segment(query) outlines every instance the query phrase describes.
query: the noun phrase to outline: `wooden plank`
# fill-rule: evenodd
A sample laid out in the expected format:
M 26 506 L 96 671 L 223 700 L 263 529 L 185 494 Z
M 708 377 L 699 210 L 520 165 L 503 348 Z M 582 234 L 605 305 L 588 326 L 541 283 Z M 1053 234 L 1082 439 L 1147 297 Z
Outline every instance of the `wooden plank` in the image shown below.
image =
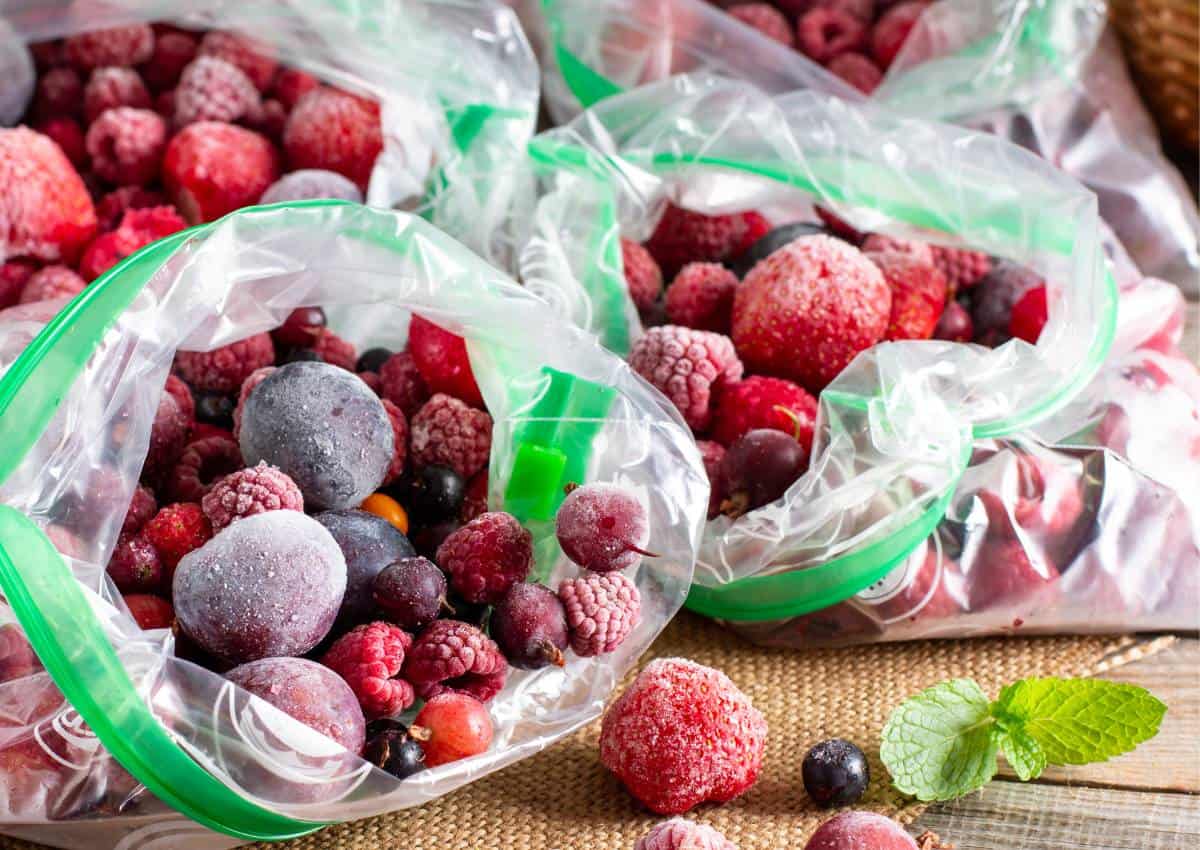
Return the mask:
M 1148 689 L 1167 704 L 1168 711 L 1159 734 L 1129 754 L 1103 763 L 1073 767 L 1048 767 L 1040 781 L 1058 784 L 1079 784 L 1117 788 L 1200 793 L 1200 639 L 1186 638 L 1160 653 L 1105 673 L 1103 678 L 1139 685 Z M 1014 773 L 1003 764 L 1000 775 L 1012 777 Z
M 1193 850 L 1200 847 L 1200 795 L 1028 784 L 999 780 L 967 798 L 929 808 L 910 828 L 915 835 L 930 829 L 959 850 L 1154 850 Z

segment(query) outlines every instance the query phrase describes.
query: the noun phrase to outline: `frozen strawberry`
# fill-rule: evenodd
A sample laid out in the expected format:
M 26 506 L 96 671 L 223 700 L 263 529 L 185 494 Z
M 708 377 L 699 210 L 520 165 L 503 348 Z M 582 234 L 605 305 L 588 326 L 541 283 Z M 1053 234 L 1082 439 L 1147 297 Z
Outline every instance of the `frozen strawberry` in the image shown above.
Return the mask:
M 729 334 L 734 293 L 739 282 L 735 274 L 724 266 L 714 263 L 689 263 L 682 268 L 668 289 L 666 299 L 667 317 L 671 323 L 697 329 Z
M 306 72 L 292 68 L 280 68 L 270 89 L 271 96 L 280 102 L 288 110 L 292 109 L 305 94 L 319 87 L 320 83 L 316 78 Z
M 864 21 L 840 8 L 818 7 L 810 10 L 800 17 L 797 26 L 797 42 L 800 50 L 815 61 L 824 64 L 841 54 L 858 50 L 867 44 L 868 28 Z
M 100 231 L 105 232 L 117 229 L 127 209 L 142 209 L 166 205 L 166 199 L 160 192 L 139 186 L 130 185 L 120 187 L 106 194 L 97 202 L 96 209 Z
M 97 222 L 92 200 L 82 180 L 58 145 L 49 138 L 24 127 L 10 129 L 0 128 L 0 201 L 0 248 L 6 259 L 28 257 L 50 262 L 61 261 L 72 264 L 96 232 Z
M 179 127 L 203 121 L 234 122 L 261 107 L 260 96 L 252 81 L 235 65 L 213 56 L 200 56 L 185 68 L 175 89 L 174 124 Z
M 75 69 L 68 67 L 59 67 L 47 71 L 38 81 L 33 108 L 33 114 L 43 119 L 58 117 L 79 118 L 82 114 L 84 81 Z
M 68 267 L 60 265 L 51 265 L 43 268 L 32 275 L 21 292 L 19 303 L 24 304 L 40 301 L 74 296 L 83 291 L 87 284 L 81 277 Z
M 84 91 L 84 118 L 89 124 L 94 121 L 106 110 L 123 106 L 145 109 L 151 108 L 152 102 L 149 94 L 137 73 L 130 68 L 104 68 L 94 71 L 88 81 Z
M 88 71 L 102 67 L 128 67 L 142 63 L 151 58 L 154 47 L 154 33 L 148 24 L 141 23 L 100 30 L 93 30 L 70 36 L 64 41 L 64 51 L 66 59 L 79 70 Z
M 383 147 L 379 107 L 377 103 L 332 88 L 324 87 L 312 91 L 302 97 L 290 114 L 283 135 L 283 145 L 291 169 L 323 169 L 336 172 L 352 180 L 365 191 L 377 158 Z
M 268 90 L 275 76 L 278 67 L 275 49 L 268 43 L 244 34 L 225 31 L 213 31 L 206 34 L 202 40 L 199 49 L 200 55 L 218 58 L 230 63 L 240 69 L 253 83 L 260 92 Z
M 737 290 L 734 302 L 732 336 L 739 355 L 750 370 L 795 380 L 811 392 L 818 393 L 862 351 L 881 341 L 887 328 L 891 307 L 891 292 L 878 267 L 856 249 L 833 237 L 809 236 L 798 239 L 757 264 Z
M 794 33 L 786 17 L 777 9 L 765 2 L 754 2 L 731 6 L 727 10 L 731 16 L 757 30 L 768 37 L 789 47 L 793 47 L 795 43 Z
M 142 209 L 130 209 L 125 212 L 119 226 L 114 230 L 103 234 L 91 243 L 80 260 L 79 273 L 86 280 L 90 282 L 121 261 L 152 242 L 185 228 L 186 224 L 172 206 L 164 206 Z
M 627 288 L 636 308 L 640 311 L 650 310 L 658 299 L 662 291 L 662 273 L 657 264 L 646 249 L 637 243 L 621 238 L 622 265 Z
M 672 325 L 665 325 L 650 329 L 635 342 L 629 356 L 630 367 L 671 399 L 693 431 L 701 432 L 707 428 L 712 416 L 712 394 L 724 383 L 740 380 L 743 367 L 729 338 L 720 334 Z
M 885 340 L 918 340 L 932 337 L 945 305 L 946 282 L 941 272 L 931 264 L 916 259 L 912 256 L 893 252 L 878 254 L 868 254 L 882 272 L 891 292 L 891 309 L 887 328 L 884 335 Z
M 762 218 L 755 213 L 740 213 L 711 216 L 669 205 L 653 234 L 644 246 L 658 263 L 664 275 L 672 277 L 688 262 L 721 262 L 734 259 L 764 234 Z
M 149 88 L 155 92 L 168 91 L 176 86 L 184 69 L 196 56 L 198 45 L 197 39 L 189 33 L 176 30 L 156 34 L 153 55 L 140 69 L 143 79 Z
M 1040 285 L 1027 290 L 1016 302 L 1013 306 L 1009 324 L 1009 332 L 1011 336 L 1021 339 L 1031 344 L 1036 344 L 1048 319 L 1047 292 L 1045 285 Z
M 163 164 L 163 181 L 171 198 L 187 220 L 193 223 L 212 221 L 241 207 L 254 204 L 262 194 L 279 176 L 279 156 L 273 145 L 264 137 L 250 130 L 219 122 L 202 122 L 186 126 L 168 144 Z
M 120 107 L 107 110 L 94 121 L 88 129 L 86 145 L 95 173 L 108 182 L 120 185 L 144 185 L 154 180 L 158 173 L 167 141 L 166 122 L 152 110 Z
M 863 54 L 855 52 L 847 52 L 834 57 L 826 66 L 829 71 L 861 92 L 869 95 L 877 88 L 882 81 L 882 73 L 872 60 Z
M 472 372 L 464 339 L 418 316 L 413 314 L 409 329 L 409 353 L 429 391 L 433 393 L 443 393 L 459 399 L 475 407 L 483 407 L 483 399 Z M 381 377 L 386 396 L 404 410 L 406 400 L 389 393 L 388 369 L 386 365 Z
M 913 0 L 895 5 L 882 15 L 875 24 L 870 34 L 870 43 L 872 55 L 878 65 L 886 71 L 895 59 L 919 18 L 929 4 L 926 0 Z
M 712 429 L 713 439 L 727 447 L 749 431 L 762 428 L 778 430 L 793 436 L 804 448 L 806 452 L 811 452 L 817 409 L 817 400 L 801 387 L 787 380 L 762 376 L 751 376 L 742 380 L 724 385 L 717 391 Z

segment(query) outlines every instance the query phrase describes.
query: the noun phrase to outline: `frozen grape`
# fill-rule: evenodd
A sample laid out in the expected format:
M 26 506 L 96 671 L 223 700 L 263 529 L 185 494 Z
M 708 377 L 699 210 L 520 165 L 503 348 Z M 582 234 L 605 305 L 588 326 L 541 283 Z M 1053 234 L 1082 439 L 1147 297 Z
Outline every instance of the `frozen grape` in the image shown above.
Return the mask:
M 844 811 L 822 824 L 810 838 L 804 850 L 885 850 L 919 850 L 916 842 L 900 825 L 885 816 L 870 812 L 858 811 Z
M 372 588 L 377 575 L 389 565 L 397 561 L 415 556 L 416 552 L 406 536 L 385 519 L 362 510 L 351 509 L 319 513 L 314 518 L 328 530 L 340 548 L 345 558 L 347 573 L 346 589 L 339 614 L 339 621 L 345 623 L 361 623 L 370 618 L 374 607 Z
M 565 608 L 557 595 L 548 588 L 538 584 L 521 583 L 513 586 L 497 606 L 491 616 L 489 628 L 490 634 L 512 666 L 522 669 L 538 669 L 551 665 L 564 666 L 563 650 L 567 647 L 569 638 Z
M 620 487 L 606 484 L 591 484 L 575 488 L 562 503 L 556 517 L 556 535 L 565 555 L 580 566 L 595 572 L 607 572 L 626 569 L 638 563 L 643 555 L 652 554 L 644 550 L 650 534 L 646 510 L 635 496 Z
M 479 754 L 487 750 L 493 738 L 493 725 L 486 706 L 477 699 L 461 693 L 447 692 L 429 699 L 416 717 L 411 731 L 423 744 L 427 766 L 434 767 Z
M 405 630 L 417 631 L 436 619 L 446 604 L 447 584 L 445 576 L 430 560 L 422 557 L 405 557 L 387 566 L 373 579 L 373 599 L 388 619 Z
M 721 479 L 729 496 L 723 508 L 728 515 L 737 516 L 777 500 L 805 470 L 808 460 L 806 449 L 790 436 L 774 429 L 756 429 L 746 433 L 730 446 L 721 462 Z
M 343 599 L 347 578 L 346 561 L 336 541 L 320 523 L 297 511 L 272 511 L 240 519 L 181 560 L 172 581 L 178 624 L 206 652 L 236 664 L 268 657 L 300 655 L 312 649 L 329 632 Z
M 806 790 L 815 803 L 822 808 L 852 804 L 862 797 L 869 782 L 869 766 L 863 751 L 851 742 L 841 739 L 832 739 L 819 743 L 810 749 L 802 764 L 802 777 Z
M 329 668 L 309 660 L 289 657 L 270 657 L 250 662 L 234 668 L 225 675 L 228 680 L 266 701 L 298 721 L 330 738 L 355 754 L 362 752 L 365 736 L 365 720 L 356 696 L 347 683 Z
M 391 422 L 379 398 L 355 374 L 327 363 L 297 362 L 281 366 L 258 385 L 246 400 L 241 418 L 240 441 L 244 461 L 251 467 L 263 460 L 285 472 L 301 488 L 306 506 L 316 509 L 336 509 L 357 506 L 382 484 L 392 460 L 394 438 Z

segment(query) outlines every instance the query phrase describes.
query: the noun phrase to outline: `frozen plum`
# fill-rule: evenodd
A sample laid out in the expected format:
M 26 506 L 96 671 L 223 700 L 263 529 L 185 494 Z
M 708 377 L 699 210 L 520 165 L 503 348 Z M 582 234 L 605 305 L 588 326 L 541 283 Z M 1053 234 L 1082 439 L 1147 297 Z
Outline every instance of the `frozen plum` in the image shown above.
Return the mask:
M 372 592 L 374 580 L 385 567 L 400 560 L 413 557 L 416 553 L 408 538 L 385 519 L 362 510 L 351 509 L 319 513 L 314 518 L 327 529 L 339 546 L 345 558 L 347 573 L 346 589 L 339 614 L 339 622 L 360 623 L 370 618 L 375 607 Z
M 234 668 L 225 675 L 228 680 L 355 753 L 360 753 L 364 745 L 366 722 L 356 697 L 347 683 L 329 668 L 310 660 L 288 657 L 271 657 L 250 662 Z
M 299 485 L 308 508 L 332 510 L 357 506 L 381 486 L 392 460 L 394 439 L 392 424 L 379 398 L 353 373 L 322 362 L 295 362 L 282 366 L 263 380 L 246 399 L 241 418 L 240 445 L 246 465 L 252 466 L 264 461 L 282 470 Z
M 347 580 L 346 561 L 335 539 L 320 523 L 297 511 L 273 511 L 243 518 L 182 559 L 174 575 L 173 592 L 177 617 L 182 630 L 208 653 L 236 664 L 269 657 L 300 655 L 312 649 L 329 632 L 342 602 Z

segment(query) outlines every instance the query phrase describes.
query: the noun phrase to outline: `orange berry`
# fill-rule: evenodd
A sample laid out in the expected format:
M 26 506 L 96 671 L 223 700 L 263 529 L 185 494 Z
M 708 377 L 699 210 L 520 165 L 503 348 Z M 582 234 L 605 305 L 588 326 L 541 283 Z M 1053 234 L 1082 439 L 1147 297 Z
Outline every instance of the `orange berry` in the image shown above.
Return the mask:
M 380 517 L 387 521 L 402 533 L 407 534 L 409 529 L 409 519 L 404 507 L 394 499 L 382 493 L 377 492 L 368 497 L 360 506 L 362 510 Z

